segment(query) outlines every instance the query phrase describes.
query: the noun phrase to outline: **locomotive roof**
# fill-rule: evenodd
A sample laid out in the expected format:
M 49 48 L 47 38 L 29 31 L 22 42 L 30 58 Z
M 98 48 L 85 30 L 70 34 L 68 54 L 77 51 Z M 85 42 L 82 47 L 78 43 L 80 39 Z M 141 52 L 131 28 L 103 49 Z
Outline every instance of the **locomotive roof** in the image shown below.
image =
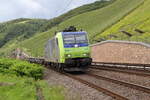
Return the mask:
M 88 33 L 84 31 L 81 31 L 77 32 L 62 32 L 62 34 L 84 34 Z

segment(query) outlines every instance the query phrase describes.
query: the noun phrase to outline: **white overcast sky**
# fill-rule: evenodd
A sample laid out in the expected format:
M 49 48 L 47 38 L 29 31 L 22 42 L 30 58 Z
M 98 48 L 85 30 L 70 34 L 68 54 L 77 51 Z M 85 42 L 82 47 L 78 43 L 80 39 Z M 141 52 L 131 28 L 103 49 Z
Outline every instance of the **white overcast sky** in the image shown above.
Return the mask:
M 59 15 L 69 10 L 82 5 L 85 4 L 93 2 L 98 0 L 0 0 L 0 22 L 1 22 L 13 19 L 20 18 L 44 18 L 49 19 Z

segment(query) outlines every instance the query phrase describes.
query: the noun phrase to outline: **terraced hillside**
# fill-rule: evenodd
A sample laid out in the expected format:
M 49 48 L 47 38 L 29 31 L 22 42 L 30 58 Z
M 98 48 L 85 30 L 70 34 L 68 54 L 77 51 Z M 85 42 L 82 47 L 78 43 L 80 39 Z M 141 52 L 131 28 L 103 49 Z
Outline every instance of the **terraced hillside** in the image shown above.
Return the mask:
M 150 0 L 145 0 L 138 8 L 131 13 L 126 16 L 120 21 L 106 30 L 101 34 L 97 35 L 97 40 L 101 38 L 108 39 L 122 40 L 139 41 L 150 43 L 150 12 L 149 14 L 150 8 Z
M 0 51 L 0 55 L 9 55 L 5 53 L 7 53 L 11 51 L 13 51 L 11 50 L 18 47 L 22 47 L 21 42 L 32 37 L 34 35 L 38 33 L 39 35 L 42 32 L 44 32 L 59 24 L 64 21 L 79 14 L 85 13 L 91 11 L 105 7 L 108 5 L 112 4 L 115 0 L 107 1 L 101 0 L 103 1 L 97 1 L 93 3 L 84 5 L 80 7 L 74 9 L 60 16 L 49 20 L 39 19 L 26 19 L 22 18 L 10 21 L 4 23 L 0 23 L 0 47 L 2 47 Z M 26 51 L 28 49 L 24 48 L 22 48 Z M 37 45 L 33 43 L 33 45 L 31 47 L 35 45 Z
M 60 27 L 56 27 L 54 26 L 51 28 L 47 30 L 49 31 L 42 32 L 38 34 L 34 35 L 34 36 L 19 43 L 17 46 L 15 41 L 7 43 L 2 49 L 1 47 L 0 53 L 6 54 L 4 53 L 11 51 L 13 48 L 20 47 L 30 54 L 34 54 L 31 56 L 43 56 L 44 46 L 47 40 L 52 36 L 53 36 L 55 31 L 64 29 L 66 27 L 73 25 L 77 26 L 79 29 L 81 28 L 85 30 L 89 33 L 89 35 L 91 38 L 91 43 L 93 43 L 95 39 L 98 40 L 102 38 L 100 37 L 105 37 L 100 35 L 100 34 L 113 25 L 117 23 L 124 18 L 133 12 L 136 11 L 145 0 L 114 0 L 116 1 L 102 8 L 92 10 L 87 12 L 81 13 L 70 18 L 65 20 L 58 25 Z

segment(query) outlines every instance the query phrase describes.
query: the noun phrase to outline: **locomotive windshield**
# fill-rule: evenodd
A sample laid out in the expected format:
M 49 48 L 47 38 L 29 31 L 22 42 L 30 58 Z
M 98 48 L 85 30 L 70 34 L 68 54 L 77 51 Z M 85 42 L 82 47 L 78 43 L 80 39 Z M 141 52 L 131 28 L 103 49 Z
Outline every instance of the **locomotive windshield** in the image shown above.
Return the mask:
M 87 36 L 86 34 L 65 34 L 63 37 L 64 41 L 64 44 L 69 44 L 82 43 L 88 43 Z
M 64 43 L 66 44 L 75 43 L 75 39 L 74 35 L 64 35 L 63 39 L 64 37 Z

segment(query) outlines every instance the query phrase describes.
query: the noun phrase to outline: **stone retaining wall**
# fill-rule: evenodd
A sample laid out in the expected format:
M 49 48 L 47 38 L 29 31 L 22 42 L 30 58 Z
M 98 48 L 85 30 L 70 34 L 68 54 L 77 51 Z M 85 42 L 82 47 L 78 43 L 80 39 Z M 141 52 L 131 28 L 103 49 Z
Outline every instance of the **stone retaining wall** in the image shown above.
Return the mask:
M 91 48 L 92 54 L 91 55 L 93 59 L 93 62 L 106 62 L 127 63 L 135 63 L 146 64 L 150 64 L 150 45 L 148 44 L 143 43 L 139 42 L 134 42 L 122 41 L 118 41 L 111 40 L 107 41 L 99 43 L 92 45 L 91 44 Z

